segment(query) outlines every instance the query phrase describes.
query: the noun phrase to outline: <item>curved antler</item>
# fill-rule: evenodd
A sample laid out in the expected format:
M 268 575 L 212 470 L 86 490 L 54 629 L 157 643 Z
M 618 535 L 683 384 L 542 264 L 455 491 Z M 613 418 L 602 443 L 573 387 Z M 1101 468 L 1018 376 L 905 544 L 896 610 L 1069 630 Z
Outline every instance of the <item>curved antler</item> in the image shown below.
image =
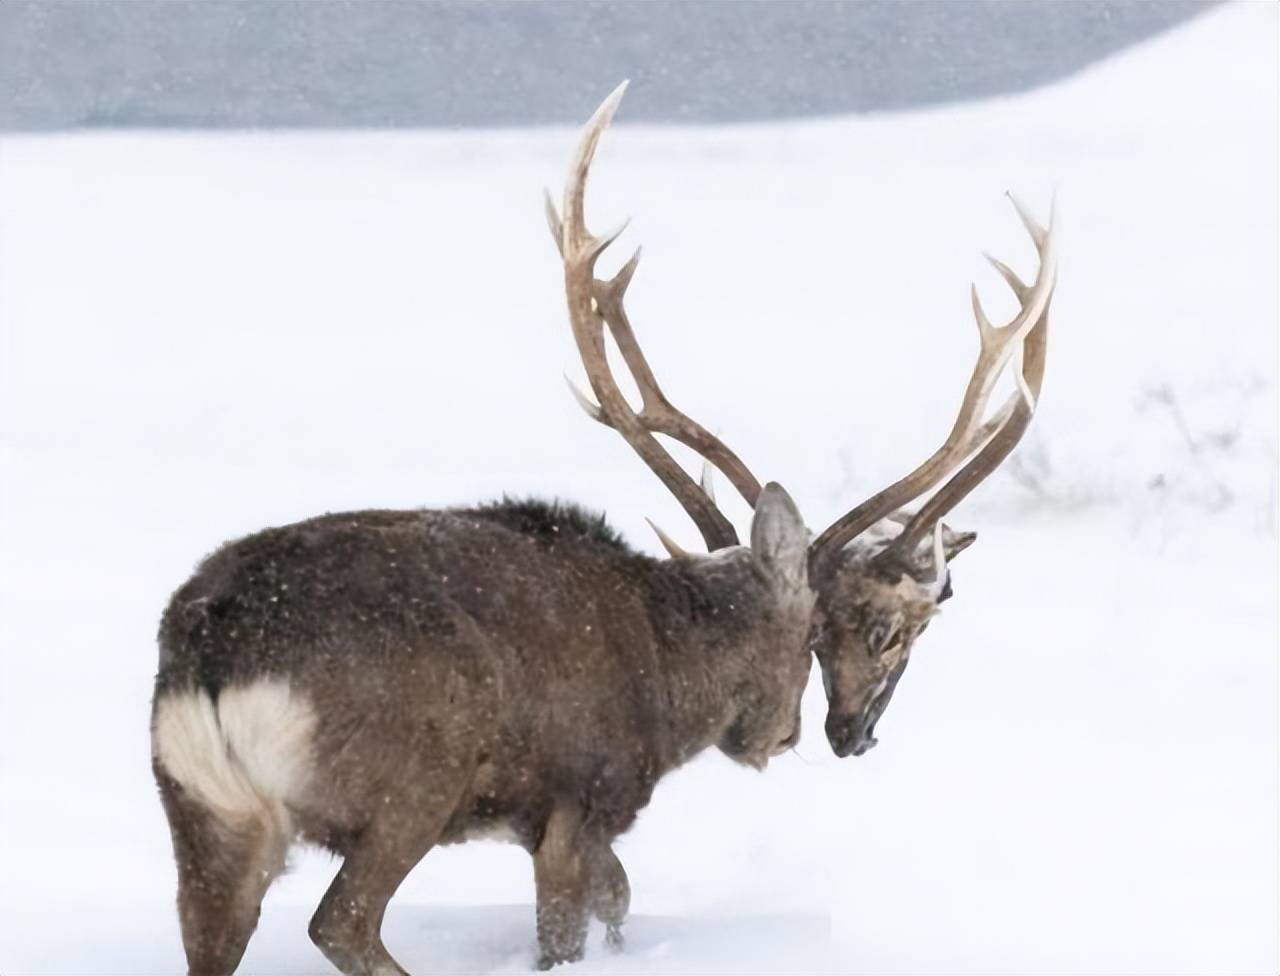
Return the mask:
M 1045 372 L 1049 311 L 1047 307 L 1024 341 L 1021 364 L 1015 364 L 1022 397 L 1016 397 L 1009 418 L 984 445 L 906 524 L 903 531 L 882 554 L 887 558 L 890 551 L 899 557 L 910 555 L 924 535 L 973 490 L 1009 456 L 1027 430 L 1039 400 Z M 1031 289 L 1007 266 L 993 258 L 989 258 L 1008 283 L 1021 303 Z
M 624 307 L 624 295 L 638 264 L 640 250 L 609 281 L 594 278 L 595 262 L 607 246 L 615 240 L 627 224 L 597 239 L 586 230 L 584 211 L 585 186 L 599 138 L 609 124 L 627 87 L 625 82 L 607 97 L 586 125 L 565 186 L 562 222 L 548 194 L 545 207 L 548 223 L 564 263 L 566 293 L 574 336 L 598 406 L 570 384 L 571 391 L 590 417 L 617 431 L 663 482 L 694 521 L 711 551 L 739 543 L 735 529 L 715 504 L 706 476 L 701 486 L 690 477 L 652 435 L 660 432 L 685 444 L 722 471 L 753 508 L 762 487 L 734 452 L 706 429 L 673 406 L 662 391 L 638 343 Z M 642 395 L 642 409 L 638 414 L 629 406 L 609 368 L 602 335 L 607 324 Z
M 1004 460 L 1028 427 L 1043 377 L 1048 309 L 1056 282 L 1057 269 L 1053 211 L 1047 229 L 1040 226 L 1017 200 L 1009 196 L 1038 251 L 1040 265 L 1035 282 L 1027 287 L 1005 264 L 987 256 L 1015 292 L 1021 310 L 1007 326 L 993 327 L 982 308 L 975 285 L 971 290 L 973 309 L 980 335 L 980 352 L 953 428 L 941 448 L 908 475 L 862 502 L 823 532 L 811 547 L 811 559 L 817 566 L 871 526 L 937 485 L 954 467 L 976 451 L 980 451 L 910 521 L 884 554 L 909 555 L 934 524 Z M 996 380 L 1009 362 L 1014 361 L 1018 388 L 990 421 L 981 421 Z

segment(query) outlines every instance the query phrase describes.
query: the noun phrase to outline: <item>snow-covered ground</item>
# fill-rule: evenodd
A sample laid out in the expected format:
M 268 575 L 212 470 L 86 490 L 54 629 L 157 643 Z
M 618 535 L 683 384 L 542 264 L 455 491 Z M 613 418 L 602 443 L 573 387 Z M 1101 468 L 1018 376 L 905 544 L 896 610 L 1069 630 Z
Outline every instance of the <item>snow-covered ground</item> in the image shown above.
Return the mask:
M 981 248 L 1028 268 L 1029 249 L 1001 191 L 1012 188 L 1042 212 L 1058 187 L 1064 252 L 1042 411 L 1018 456 L 952 518 L 982 537 L 955 565 L 956 598 L 923 641 L 866 758 L 836 761 L 820 733 L 825 704 L 815 678 L 802 744 L 760 776 L 708 754 L 671 777 L 619 849 L 635 888 L 629 951 L 609 957 L 595 940 L 579 972 L 1275 972 L 1277 965 L 1277 7 L 1261 3 L 1222 8 L 1066 83 L 1018 98 L 906 115 L 702 130 L 620 127 L 606 137 L 588 210 L 601 230 L 629 212 L 647 252 L 630 303 L 651 361 L 679 404 L 720 431 L 762 476 L 787 484 L 816 529 L 923 457 L 946 432 L 976 348 L 965 287 L 976 275 L 991 308 L 1008 308 Z M 579 415 L 559 377 L 576 366 L 538 190 L 559 184 L 575 135 L 565 130 L 487 133 L 190 135 L 100 134 L 0 139 L 0 865 L 0 973 L 173 974 L 181 970 L 168 835 L 150 779 L 147 726 L 157 613 L 200 556 L 226 538 L 330 509 L 448 505 L 510 493 L 562 494 L 603 508 L 634 541 L 652 548 L 646 513 L 692 546 L 697 534 L 618 438 Z M 432 853 L 407 882 L 388 914 L 388 945 L 414 973 L 526 972 L 533 962 L 532 870 L 518 849 L 477 843 Z M 304 930 L 334 863 L 300 850 L 294 870 L 271 893 L 242 971 L 275 974 L 330 972 Z

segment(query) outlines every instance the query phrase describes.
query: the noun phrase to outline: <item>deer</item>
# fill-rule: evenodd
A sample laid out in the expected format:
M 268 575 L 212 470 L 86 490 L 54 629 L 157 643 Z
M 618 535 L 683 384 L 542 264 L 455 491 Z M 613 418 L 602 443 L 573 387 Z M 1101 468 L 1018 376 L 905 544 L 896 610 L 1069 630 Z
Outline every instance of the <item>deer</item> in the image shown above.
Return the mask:
M 343 858 L 310 923 L 308 935 L 333 966 L 348 976 L 406 976 L 380 935 L 387 904 L 410 871 L 434 847 L 496 836 L 523 847 L 533 858 L 538 968 L 582 959 L 591 916 L 605 923 L 607 944 L 620 949 L 631 887 L 612 845 L 634 822 L 664 775 L 712 747 L 744 766 L 761 769 L 800 740 L 800 701 L 816 659 L 828 702 L 825 736 L 838 757 L 865 754 L 918 638 L 951 591 L 949 562 L 976 538 L 943 526 L 942 519 L 1010 454 L 1031 421 L 1043 380 L 1049 303 L 1057 280 L 1053 219 L 1043 228 L 1014 200 L 1040 261 L 1032 284 L 992 258 L 1020 306 L 1008 325 L 993 326 L 972 291 L 981 348 L 956 420 L 942 447 L 905 477 L 870 496 L 814 537 L 789 494 L 774 481 L 762 485 L 726 444 L 670 403 L 641 350 L 623 304 L 640 252 L 609 279 L 596 276 L 596 261 L 622 230 L 596 237 L 585 228 L 585 189 L 596 149 L 622 98 L 625 82 L 602 103 L 584 128 L 564 190 L 562 214 L 547 196 L 547 219 L 561 259 L 570 327 L 594 397 L 572 389 L 592 420 L 617 432 L 672 493 L 700 531 L 709 552 L 687 553 L 658 529 L 666 559 L 636 551 L 597 514 L 571 503 L 513 499 L 458 508 L 328 514 L 250 535 L 216 549 L 173 595 L 162 615 L 151 723 L 152 766 L 176 857 L 180 932 L 191 976 L 225 976 L 236 970 L 258 921 L 263 898 L 296 842 L 318 845 Z M 727 479 L 753 509 L 747 545 L 718 506 L 708 475 L 695 482 L 654 435 L 684 443 Z M 607 329 L 641 392 L 639 410 L 622 393 L 605 353 Z M 998 378 L 1012 364 L 1016 389 L 988 419 L 988 405 Z M 906 507 L 936 488 L 916 513 Z

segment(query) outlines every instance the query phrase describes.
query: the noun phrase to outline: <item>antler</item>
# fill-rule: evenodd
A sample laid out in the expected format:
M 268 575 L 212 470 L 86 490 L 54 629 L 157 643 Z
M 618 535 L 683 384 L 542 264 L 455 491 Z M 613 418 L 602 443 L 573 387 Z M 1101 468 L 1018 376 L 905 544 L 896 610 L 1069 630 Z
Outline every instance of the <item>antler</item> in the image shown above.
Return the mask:
M 638 263 L 640 250 L 608 281 L 594 278 L 595 261 L 626 227 L 626 223 L 601 238 L 591 235 L 585 227 L 584 204 L 586 180 L 600 137 L 609 124 L 627 87 L 626 81 L 607 97 L 586 125 L 564 190 L 563 222 L 547 194 L 546 218 L 563 260 L 566 292 L 573 334 L 598 406 L 570 383 L 570 390 L 590 417 L 616 430 L 665 484 L 696 524 L 710 551 L 738 544 L 737 532 L 715 504 L 707 474 L 701 486 L 686 473 L 652 435 L 660 432 L 685 444 L 723 472 L 753 508 L 762 487 L 735 453 L 706 429 L 673 406 L 662 391 L 638 343 L 623 304 L 624 296 Z M 607 324 L 642 395 L 642 409 L 638 414 L 629 406 L 609 368 L 602 331 Z
M 936 486 L 959 462 L 979 451 L 908 523 L 883 555 L 908 556 L 939 520 L 1004 460 L 1024 433 L 1033 413 L 1043 378 L 1047 332 L 1047 314 L 1057 275 L 1053 212 L 1047 229 L 1040 226 L 1017 200 L 1009 196 L 1038 251 L 1040 266 L 1034 283 L 1028 287 L 1004 264 L 988 255 L 988 259 L 1009 284 L 1021 304 L 1019 312 L 1007 326 L 993 327 L 983 310 L 975 287 L 971 288 L 972 304 L 980 335 L 980 353 L 951 432 L 940 449 L 908 475 L 862 502 L 824 531 L 811 547 L 811 560 L 819 564 L 881 519 Z M 1011 360 L 1015 362 L 1017 389 L 991 420 L 981 421 L 996 381 Z

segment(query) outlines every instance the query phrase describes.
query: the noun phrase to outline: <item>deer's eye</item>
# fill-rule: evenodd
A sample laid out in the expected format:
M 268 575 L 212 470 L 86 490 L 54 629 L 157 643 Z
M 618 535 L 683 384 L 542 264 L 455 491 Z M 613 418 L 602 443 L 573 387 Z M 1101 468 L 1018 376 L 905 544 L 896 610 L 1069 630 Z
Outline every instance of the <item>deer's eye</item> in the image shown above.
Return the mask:
M 892 618 L 882 620 L 873 625 L 868 637 L 868 649 L 871 656 L 881 656 L 898 642 L 900 626 L 900 620 L 896 615 Z

